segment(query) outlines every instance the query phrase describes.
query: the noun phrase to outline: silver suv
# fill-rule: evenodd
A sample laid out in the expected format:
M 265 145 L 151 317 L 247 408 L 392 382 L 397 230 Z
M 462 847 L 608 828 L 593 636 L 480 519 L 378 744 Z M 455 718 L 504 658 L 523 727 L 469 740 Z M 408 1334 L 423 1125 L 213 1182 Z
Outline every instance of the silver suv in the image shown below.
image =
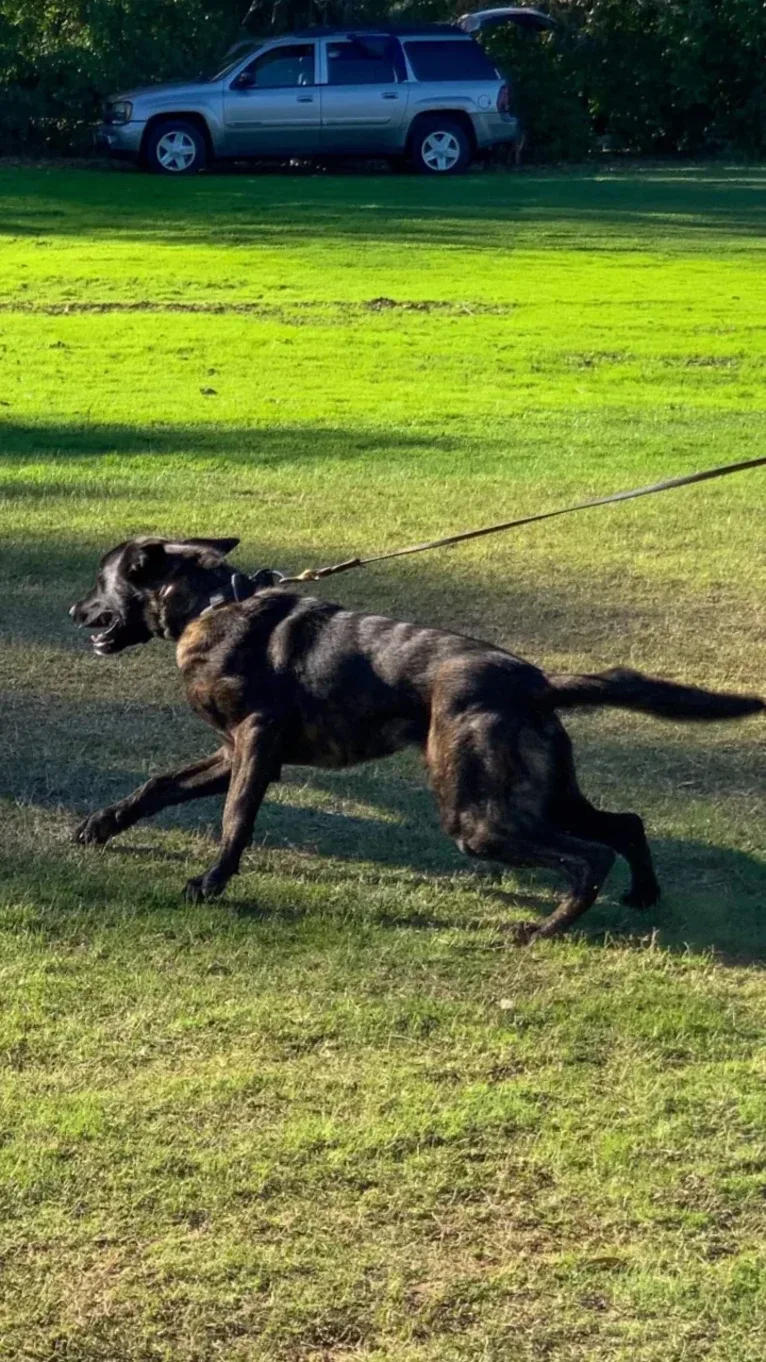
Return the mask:
M 356 29 L 308 29 L 282 37 L 241 45 L 213 77 L 128 91 L 108 100 L 96 137 L 97 146 L 115 156 L 131 159 L 154 171 L 177 176 L 196 172 L 216 158 L 301 158 L 341 156 L 408 158 L 423 174 L 455 174 L 464 171 L 478 152 L 519 139 L 519 123 L 510 110 L 510 89 L 472 35 L 489 24 L 509 21 L 535 31 L 553 27 L 553 21 L 534 9 L 504 8 L 467 14 L 453 24 L 410 27 L 373 26 Z

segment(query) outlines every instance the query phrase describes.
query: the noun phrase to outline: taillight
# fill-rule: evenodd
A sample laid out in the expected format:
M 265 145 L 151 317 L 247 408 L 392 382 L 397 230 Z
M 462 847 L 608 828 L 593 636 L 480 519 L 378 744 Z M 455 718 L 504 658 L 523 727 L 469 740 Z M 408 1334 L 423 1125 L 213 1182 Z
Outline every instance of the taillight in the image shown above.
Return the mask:
M 499 113 L 508 114 L 511 110 L 511 91 L 510 86 L 507 82 L 502 84 L 498 93 L 497 102 L 497 109 Z

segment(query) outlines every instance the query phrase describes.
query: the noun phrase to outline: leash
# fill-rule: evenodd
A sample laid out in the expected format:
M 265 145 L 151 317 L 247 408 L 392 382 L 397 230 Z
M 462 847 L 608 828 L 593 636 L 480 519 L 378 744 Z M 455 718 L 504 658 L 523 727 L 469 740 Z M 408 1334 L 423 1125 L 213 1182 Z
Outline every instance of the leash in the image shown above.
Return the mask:
M 309 568 L 296 576 L 283 578 L 279 585 L 316 581 L 354 569 L 389 560 L 445 547 L 527 525 L 601 506 L 617 503 L 733 474 L 744 470 L 766 466 L 766 455 L 761 457 L 677 477 L 647 486 L 614 493 L 555 509 L 401 548 L 364 558 L 357 557 L 317 569 Z

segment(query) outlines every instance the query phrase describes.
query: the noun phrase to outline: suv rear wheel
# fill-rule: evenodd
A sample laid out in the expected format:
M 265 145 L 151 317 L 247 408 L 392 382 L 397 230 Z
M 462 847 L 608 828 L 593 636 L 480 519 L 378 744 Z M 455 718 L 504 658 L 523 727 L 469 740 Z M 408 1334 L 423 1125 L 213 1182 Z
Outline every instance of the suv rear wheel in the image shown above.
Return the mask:
M 429 174 L 457 174 L 466 170 L 472 160 L 472 148 L 468 137 L 461 124 L 446 117 L 433 116 L 417 123 L 411 142 L 411 156 L 414 166 L 419 172 Z
M 198 127 L 186 120 L 169 118 L 154 126 L 149 134 L 146 146 L 146 161 L 150 170 L 167 175 L 186 175 L 196 173 L 204 168 L 207 158 L 207 151 L 204 136 Z

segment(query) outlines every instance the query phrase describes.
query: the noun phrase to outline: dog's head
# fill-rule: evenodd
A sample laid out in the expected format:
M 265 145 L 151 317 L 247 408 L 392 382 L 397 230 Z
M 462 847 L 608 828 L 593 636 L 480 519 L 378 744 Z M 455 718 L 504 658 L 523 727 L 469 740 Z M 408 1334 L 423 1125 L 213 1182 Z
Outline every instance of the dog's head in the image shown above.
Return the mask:
M 173 540 L 157 538 L 143 538 L 121 543 L 101 559 L 94 590 L 71 607 L 70 614 L 76 625 L 92 630 L 91 645 L 99 656 L 114 654 L 157 637 L 176 637 L 185 623 L 207 605 L 212 594 L 231 579 L 231 569 L 225 565 L 225 557 L 239 542 L 237 538 Z

